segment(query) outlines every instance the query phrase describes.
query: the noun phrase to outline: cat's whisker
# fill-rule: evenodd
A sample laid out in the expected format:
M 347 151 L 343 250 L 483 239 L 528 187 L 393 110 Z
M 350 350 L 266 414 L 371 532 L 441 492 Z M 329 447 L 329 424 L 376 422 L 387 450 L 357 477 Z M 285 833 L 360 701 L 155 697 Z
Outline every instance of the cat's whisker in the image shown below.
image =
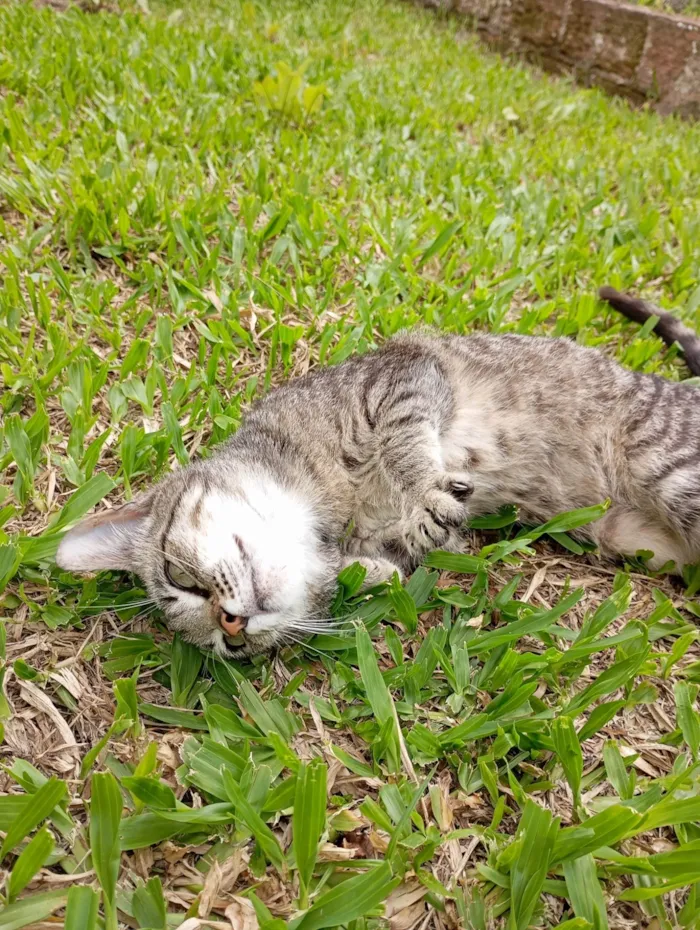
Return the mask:
M 350 633 L 354 632 L 354 626 L 346 625 L 303 623 L 296 623 L 288 620 L 285 624 L 285 629 L 289 628 L 306 635 L 319 634 L 321 635 L 326 634 Z
M 162 548 L 153 546 L 153 551 L 158 552 L 169 560 L 177 564 L 183 568 L 190 569 L 196 572 L 198 568 L 195 564 L 171 552 L 167 552 Z
M 142 601 L 117 604 L 113 602 L 109 602 L 102 604 L 94 604 L 82 606 L 68 607 L 68 609 L 74 612 L 79 613 L 90 611 L 103 612 L 111 611 L 126 610 L 150 605 L 157 606 L 157 599 L 147 599 Z
M 311 644 L 306 640 L 297 638 L 290 634 L 283 637 L 288 645 L 301 645 L 304 649 L 317 654 L 318 656 L 326 658 L 332 658 L 328 652 L 321 650 Z

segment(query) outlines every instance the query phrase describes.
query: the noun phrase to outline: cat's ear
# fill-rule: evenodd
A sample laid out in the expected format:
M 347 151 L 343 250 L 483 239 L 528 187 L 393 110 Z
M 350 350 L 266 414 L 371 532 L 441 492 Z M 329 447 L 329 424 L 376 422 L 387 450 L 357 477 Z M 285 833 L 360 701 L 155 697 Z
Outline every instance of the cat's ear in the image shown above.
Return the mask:
M 152 491 L 121 507 L 88 516 L 68 532 L 61 541 L 56 556 L 56 561 L 60 568 L 75 572 L 94 572 L 102 570 L 115 570 L 138 571 L 140 542 L 150 516 L 154 495 Z

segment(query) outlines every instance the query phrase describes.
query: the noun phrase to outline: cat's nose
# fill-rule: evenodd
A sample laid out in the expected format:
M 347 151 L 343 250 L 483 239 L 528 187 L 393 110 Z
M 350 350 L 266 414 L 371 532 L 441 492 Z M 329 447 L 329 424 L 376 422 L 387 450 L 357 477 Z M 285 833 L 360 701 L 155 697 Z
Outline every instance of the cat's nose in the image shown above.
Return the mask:
M 244 631 L 248 622 L 248 617 L 236 616 L 232 615 L 223 610 L 221 611 L 220 624 L 224 632 L 228 635 L 234 636 L 238 635 Z

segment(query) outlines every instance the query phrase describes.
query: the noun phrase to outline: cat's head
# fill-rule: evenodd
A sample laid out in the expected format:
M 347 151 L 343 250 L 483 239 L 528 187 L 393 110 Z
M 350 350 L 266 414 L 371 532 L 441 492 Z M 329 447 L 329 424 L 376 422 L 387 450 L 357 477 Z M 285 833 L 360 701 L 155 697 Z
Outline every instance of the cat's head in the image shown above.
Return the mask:
M 73 572 L 120 570 L 134 572 L 143 580 L 148 592 L 165 615 L 169 626 L 189 641 L 227 658 L 264 652 L 279 644 L 296 640 L 313 631 L 314 621 L 324 616 L 335 591 L 340 555 L 320 530 L 312 508 L 299 492 L 285 487 L 270 477 L 247 470 L 213 467 L 212 462 L 200 462 L 172 475 L 126 506 L 87 517 L 62 539 L 57 555 L 58 566 Z

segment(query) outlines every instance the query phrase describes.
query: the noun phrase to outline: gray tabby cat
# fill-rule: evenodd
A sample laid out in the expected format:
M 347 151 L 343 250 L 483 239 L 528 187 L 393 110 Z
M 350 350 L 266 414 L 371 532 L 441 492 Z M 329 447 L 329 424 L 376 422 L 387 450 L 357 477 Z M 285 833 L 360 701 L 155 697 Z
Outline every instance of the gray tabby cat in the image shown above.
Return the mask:
M 442 336 L 409 332 L 394 338 L 379 350 L 296 380 L 270 393 L 253 408 L 237 433 L 211 456 L 174 473 L 131 504 L 87 518 L 62 539 L 57 564 L 70 571 L 125 570 L 137 572 L 171 625 L 189 640 L 225 656 L 251 655 L 322 628 L 341 568 L 357 560 L 367 569 L 366 586 L 412 570 L 432 548 L 460 549 L 465 542 L 462 527 L 467 516 L 493 512 L 505 504 L 517 504 L 525 522 L 545 521 L 559 512 L 613 500 L 606 517 L 580 531 L 611 555 L 653 550 L 655 567 L 673 560 L 678 568 L 700 559 L 700 397 L 695 388 L 626 370 L 597 352 L 568 340 L 509 335 Z M 668 343 L 679 341 L 694 373 L 700 374 L 700 339 L 670 315 L 606 288 L 600 294 L 628 317 L 641 321 L 658 315 L 656 330 Z

